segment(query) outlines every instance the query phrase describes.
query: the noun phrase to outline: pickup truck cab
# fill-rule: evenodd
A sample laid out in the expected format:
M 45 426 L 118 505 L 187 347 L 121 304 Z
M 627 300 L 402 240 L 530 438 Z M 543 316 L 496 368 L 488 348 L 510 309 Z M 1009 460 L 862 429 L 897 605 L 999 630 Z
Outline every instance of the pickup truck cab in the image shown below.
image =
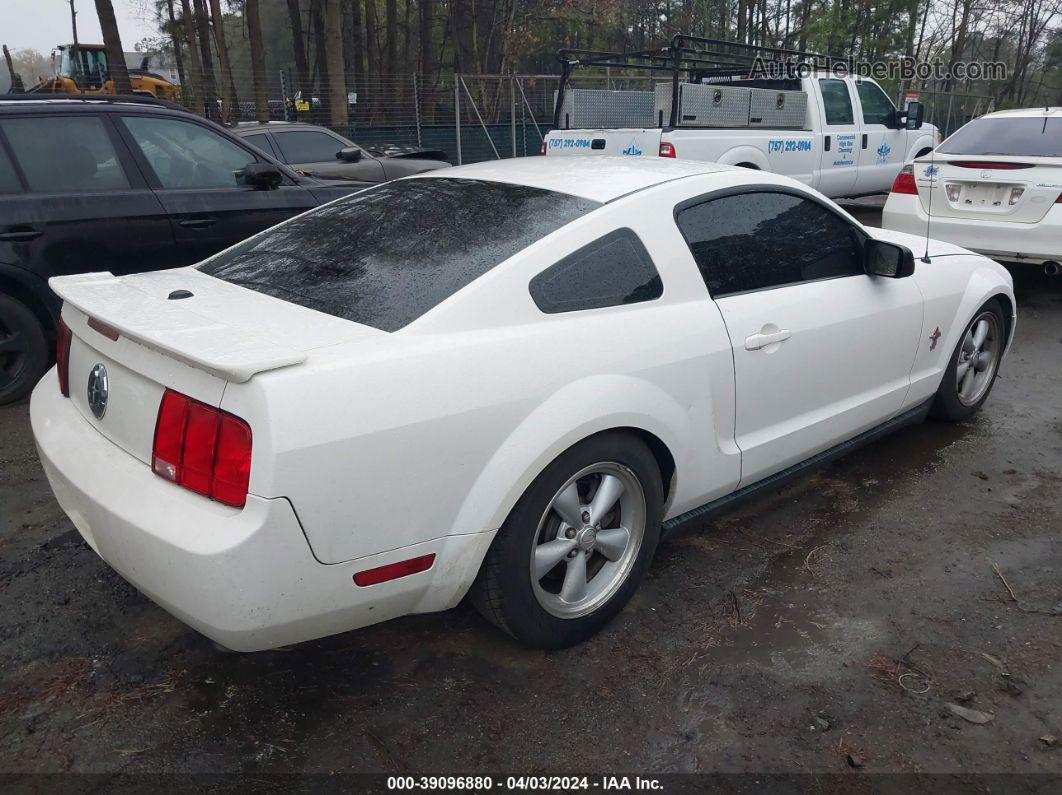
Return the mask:
M 887 192 L 904 164 L 928 152 L 939 142 L 936 127 L 921 123 L 921 106 L 909 108 L 910 112 L 899 111 L 879 85 L 871 79 L 851 76 L 840 77 L 827 70 L 799 78 L 732 80 L 718 86 L 725 91 L 742 88 L 775 91 L 780 95 L 806 94 L 806 108 L 803 121 L 787 127 L 769 127 L 751 117 L 748 124 L 723 127 L 688 125 L 679 113 L 678 124 L 668 124 L 667 113 L 658 113 L 658 126 L 565 129 L 565 114 L 557 113 L 558 127 L 546 135 L 542 151 L 546 156 L 605 155 L 673 157 L 741 166 L 788 175 L 833 198 Z M 615 91 L 610 94 L 621 95 L 629 92 Z

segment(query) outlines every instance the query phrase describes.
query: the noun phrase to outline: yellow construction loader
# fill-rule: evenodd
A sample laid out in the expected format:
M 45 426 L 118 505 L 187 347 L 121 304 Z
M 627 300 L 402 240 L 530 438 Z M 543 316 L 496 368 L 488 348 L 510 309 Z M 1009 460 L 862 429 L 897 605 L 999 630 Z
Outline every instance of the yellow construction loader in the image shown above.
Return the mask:
M 115 95 L 114 81 L 109 76 L 106 52 L 103 45 L 90 44 L 66 45 L 57 46 L 53 53 L 53 65 L 55 69 L 55 77 L 43 80 L 28 90 L 30 92 L 105 95 Z M 139 69 L 128 69 L 130 83 L 134 94 L 142 94 L 173 101 L 177 99 L 178 88 L 163 76 L 148 71 L 148 58 L 145 57 Z

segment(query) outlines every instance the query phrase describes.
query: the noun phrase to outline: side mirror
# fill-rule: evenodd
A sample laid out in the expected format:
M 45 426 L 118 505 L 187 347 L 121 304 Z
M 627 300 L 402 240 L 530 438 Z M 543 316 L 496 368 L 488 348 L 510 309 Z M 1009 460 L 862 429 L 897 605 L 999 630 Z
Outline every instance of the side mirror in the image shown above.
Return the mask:
M 346 147 L 337 152 L 336 157 L 345 162 L 358 162 L 362 157 L 362 149 L 355 147 Z
M 283 179 L 280 171 L 275 165 L 268 163 L 250 163 L 243 168 L 244 181 L 246 185 L 259 189 L 271 190 L 279 187 Z
M 907 130 L 916 130 L 921 129 L 923 122 L 924 108 L 921 102 L 913 101 L 907 107 L 905 125 Z
M 912 275 L 915 269 L 914 256 L 911 250 L 903 246 L 868 237 L 864 246 L 864 268 L 867 275 L 894 278 L 904 278 Z

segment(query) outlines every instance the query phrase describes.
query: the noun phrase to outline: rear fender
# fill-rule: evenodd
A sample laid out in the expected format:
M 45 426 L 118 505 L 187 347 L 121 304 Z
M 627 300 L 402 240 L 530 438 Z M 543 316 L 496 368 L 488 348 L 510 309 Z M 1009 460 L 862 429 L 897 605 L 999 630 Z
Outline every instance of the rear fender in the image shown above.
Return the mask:
M 506 439 L 481 472 L 460 509 L 454 527 L 477 527 L 493 531 L 503 523 L 515 504 L 534 479 L 565 450 L 594 434 L 618 428 L 635 428 L 653 434 L 667 446 L 676 464 L 675 483 L 682 475 L 685 447 L 679 440 L 695 438 L 689 415 L 669 394 L 646 380 L 622 375 L 597 375 L 569 384 L 539 405 Z
M 726 165 L 737 165 L 745 163 L 751 164 L 764 171 L 771 171 L 770 165 L 766 155 L 761 150 L 749 145 L 742 145 L 733 148 L 722 154 L 716 161 Z

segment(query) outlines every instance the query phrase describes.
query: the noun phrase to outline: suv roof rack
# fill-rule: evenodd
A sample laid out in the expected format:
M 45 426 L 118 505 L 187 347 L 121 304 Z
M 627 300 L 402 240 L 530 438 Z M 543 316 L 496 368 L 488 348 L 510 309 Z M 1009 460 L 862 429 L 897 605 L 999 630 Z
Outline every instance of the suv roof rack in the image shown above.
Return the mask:
M 188 112 L 188 109 L 176 103 L 148 95 L 135 94 L 131 95 L 101 95 L 67 94 L 38 91 L 31 91 L 23 93 L 0 94 L 0 103 L 11 101 L 41 102 L 60 101 L 112 104 L 116 103 L 149 105 Z
M 560 114 L 567 83 L 576 67 L 607 67 L 632 69 L 671 73 L 673 93 L 670 126 L 676 126 L 678 107 L 677 95 L 680 78 L 683 74 L 692 82 L 749 77 L 757 62 L 764 64 L 783 64 L 810 63 L 814 68 L 830 69 L 841 64 L 850 71 L 854 65 L 853 59 L 785 48 L 769 47 L 675 33 L 667 47 L 623 53 L 573 48 L 558 49 L 557 57 L 562 65 L 562 74 L 555 107 L 553 126 L 560 127 Z

